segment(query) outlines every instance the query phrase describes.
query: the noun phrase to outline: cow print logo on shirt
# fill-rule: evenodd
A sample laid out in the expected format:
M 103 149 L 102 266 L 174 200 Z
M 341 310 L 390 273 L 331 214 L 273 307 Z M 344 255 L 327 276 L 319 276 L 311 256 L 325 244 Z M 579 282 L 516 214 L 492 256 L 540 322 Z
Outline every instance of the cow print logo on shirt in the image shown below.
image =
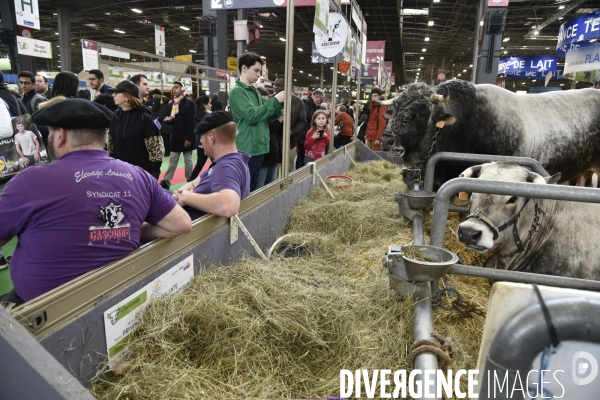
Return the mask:
M 105 207 L 100 206 L 100 211 L 98 215 L 94 218 L 107 227 L 113 228 L 118 224 L 127 217 L 122 211 L 123 204 L 116 205 L 112 199 Z

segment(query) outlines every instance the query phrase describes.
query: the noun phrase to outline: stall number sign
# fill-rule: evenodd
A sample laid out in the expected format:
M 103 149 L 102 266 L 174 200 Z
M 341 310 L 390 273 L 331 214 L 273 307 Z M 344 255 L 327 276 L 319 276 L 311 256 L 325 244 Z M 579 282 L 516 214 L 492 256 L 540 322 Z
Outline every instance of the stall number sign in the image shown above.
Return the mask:
M 193 260 L 193 255 L 190 255 L 153 281 L 114 306 L 104 312 L 105 332 L 106 336 L 107 352 L 109 359 L 109 366 L 114 367 L 116 361 L 115 357 L 124 349 L 131 335 L 139 325 L 141 323 L 140 314 L 148 304 L 148 300 L 154 298 L 161 298 L 173 294 L 178 293 L 188 286 L 194 275 Z
M 40 27 L 38 0 L 14 0 L 15 7 L 16 21 L 17 25 L 28 27 L 39 30 Z

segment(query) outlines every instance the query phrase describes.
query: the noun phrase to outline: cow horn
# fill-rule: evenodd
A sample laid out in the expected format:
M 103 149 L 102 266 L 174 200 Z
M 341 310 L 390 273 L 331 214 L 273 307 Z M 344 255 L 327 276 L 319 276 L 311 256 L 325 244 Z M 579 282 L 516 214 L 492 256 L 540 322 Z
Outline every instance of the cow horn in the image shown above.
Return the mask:
M 379 101 L 379 105 L 386 106 L 394 105 L 393 104 L 393 99 L 391 99 L 387 100 Z
M 431 94 L 430 99 L 432 103 L 438 103 L 447 102 L 449 98 L 442 95 L 436 94 Z

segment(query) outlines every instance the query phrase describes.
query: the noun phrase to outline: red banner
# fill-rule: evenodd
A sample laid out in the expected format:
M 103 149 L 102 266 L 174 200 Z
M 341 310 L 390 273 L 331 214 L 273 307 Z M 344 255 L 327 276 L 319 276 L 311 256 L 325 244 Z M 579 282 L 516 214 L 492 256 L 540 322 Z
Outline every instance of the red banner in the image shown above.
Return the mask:
M 371 77 L 377 77 L 378 75 L 379 63 L 384 62 L 385 54 L 385 41 L 367 41 L 366 46 L 366 51 L 365 68 L 367 72 L 366 76 Z

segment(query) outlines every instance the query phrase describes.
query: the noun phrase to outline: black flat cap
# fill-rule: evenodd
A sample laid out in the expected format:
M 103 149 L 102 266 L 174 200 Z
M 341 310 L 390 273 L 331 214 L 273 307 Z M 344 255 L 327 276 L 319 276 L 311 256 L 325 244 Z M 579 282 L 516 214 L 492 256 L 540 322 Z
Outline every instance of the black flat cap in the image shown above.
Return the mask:
M 130 94 L 134 96 L 135 97 L 139 97 L 139 87 L 134 83 L 128 80 L 124 80 L 119 83 L 115 88 L 109 88 L 110 91 L 119 93 L 121 92 L 125 92 Z
M 211 130 L 233 121 L 232 115 L 228 112 L 222 110 L 218 110 L 207 115 L 203 118 L 196 128 L 196 132 L 201 135 Z
M 113 112 L 102 106 L 86 99 L 78 98 L 68 98 L 37 111 L 32 116 L 32 121 L 37 124 L 58 127 L 76 129 L 97 129 L 108 128 L 114 116 Z

